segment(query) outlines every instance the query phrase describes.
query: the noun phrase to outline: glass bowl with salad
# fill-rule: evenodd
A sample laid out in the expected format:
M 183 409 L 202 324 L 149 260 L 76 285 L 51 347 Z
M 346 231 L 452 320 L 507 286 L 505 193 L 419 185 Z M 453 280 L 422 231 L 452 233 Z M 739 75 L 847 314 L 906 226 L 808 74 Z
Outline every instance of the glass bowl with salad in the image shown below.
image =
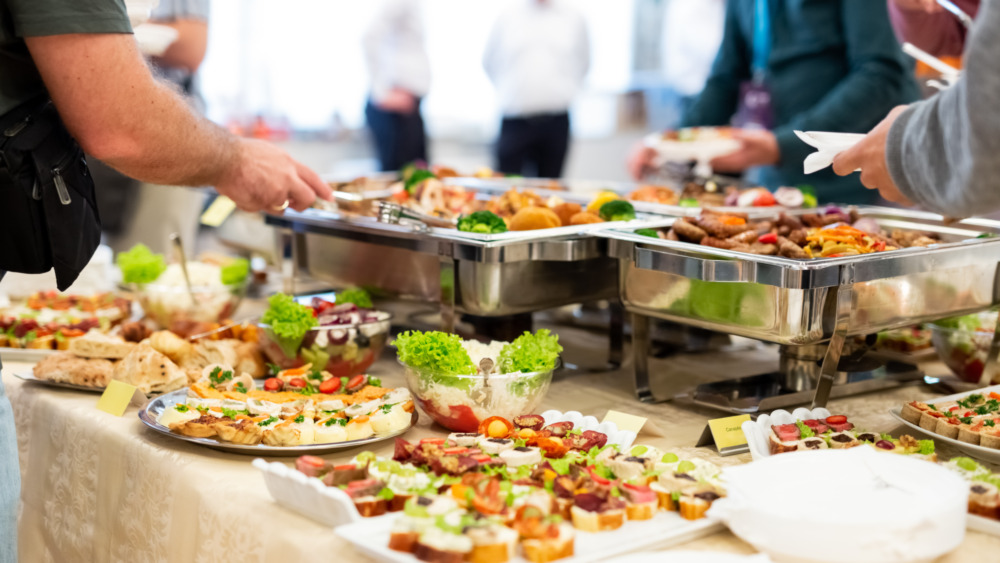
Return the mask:
M 395 341 L 399 361 L 404 368 L 408 388 L 423 411 L 448 430 L 459 432 L 477 432 L 480 422 L 492 416 L 500 416 L 509 419 L 536 411 L 548 390 L 562 350 L 557 336 L 544 329 L 532 334 L 527 332 L 510 343 L 500 342 L 483 343 L 440 332 L 406 332 L 398 335 Z
M 350 289 L 336 293 L 335 302 L 313 297 L 310 305 L 299 304 L 292 296 L 279 293 L 269 298 L 269 308 L 262 317 L 259 327 L 261 331 L 260 347 L 267 360 L 282 369 L 290 369 L 309 364 L 316 370 L 326 371 L 336 377 L 348 377 L 365 373 L 380 355 L 387 343 L 391 324 L 391 314 L 374 310 L 370 296 L 362 289 Z
M 935 350 L 942 361 L 962 380 L 975 383 L 979 382 L 983 372 L 997 322 L 998 311 L 990 311 L 936 321 L 930 325 L 932 333 L 931 337 Z
M 128 251 L 119 254 L 116 261 L 122 276 L 122 289 L 132 294 L 147 316 L 163 328 L 196 323 L 219 323 L 232 318 L 245 295 L 249 277 L 249 262 L 243 258 L 223 258 L 188 261 L 186 266 L 192 289 L 189 293 L 182 266 L 177 263 L 167 265 L 164 255 L 153 253 L 146 245 L 139 244 Z

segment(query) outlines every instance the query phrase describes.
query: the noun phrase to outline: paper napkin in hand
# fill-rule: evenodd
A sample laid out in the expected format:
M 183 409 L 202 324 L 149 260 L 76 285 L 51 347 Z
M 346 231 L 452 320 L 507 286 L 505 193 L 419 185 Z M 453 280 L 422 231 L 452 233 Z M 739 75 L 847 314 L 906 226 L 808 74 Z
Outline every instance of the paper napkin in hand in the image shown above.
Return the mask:
M 853 133 L 812 132 L 794 131 L 797 136 L 805 143 L 817 149 L 817 152 L 807 156 L 804 162 L 804 174 L 810 174 L 831 166 L 834 158 L 840 153 L 852 147 L 866 135 Z

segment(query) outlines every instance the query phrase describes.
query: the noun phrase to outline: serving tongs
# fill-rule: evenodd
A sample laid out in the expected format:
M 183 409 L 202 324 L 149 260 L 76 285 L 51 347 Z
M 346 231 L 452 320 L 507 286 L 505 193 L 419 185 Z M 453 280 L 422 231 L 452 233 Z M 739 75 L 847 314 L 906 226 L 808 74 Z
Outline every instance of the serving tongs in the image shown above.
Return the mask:
M 494 361 L 490 358 L 483 358 L 480 362 L 479 368 L 483 378 L 483 387 L 474 391 L 470 394 L 470 398 L 477 403 L 490 405 L 492 397 L 489 379 L 495 368 Z
M 381 190 L 374 190 L 359 192 L 333 191 L 332 195 L 334 199 L 341 201 L 353 203 L 361 203 L 367 201 L 384 199 L 393 195 L 398 190 L 390 189 L 385 189 Z
M 188 294 L 193 306 L 197 306 L 197 300 L 195 296 L 188 271 L 186 255 L 180 235 L 175 232 L 170 235 L 170 239 L 175 251 L 179 257 L 179 262 Z
M 402 206 L 393 202 L 383 201 L 379 201 L 377 220 L 382 223 L 391 224 L 407 224 L 413 226 L 419 230 L 426 230 L 430 227 L 449 228 L 456 228 L 458 222 L 453 219 L 446 219 L 419 212 Z

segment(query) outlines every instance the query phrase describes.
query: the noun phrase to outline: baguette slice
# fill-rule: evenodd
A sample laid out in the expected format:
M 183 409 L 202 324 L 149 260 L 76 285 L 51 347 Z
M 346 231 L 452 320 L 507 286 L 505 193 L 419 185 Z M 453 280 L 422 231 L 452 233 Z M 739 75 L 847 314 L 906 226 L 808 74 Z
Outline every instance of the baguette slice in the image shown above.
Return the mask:
M 993 449 L 1000 449 L 1000 429 L 982 432 L 980 436 L 980 446 L 981 446 Z
M 658 501 L 659 508 L 669 511 L 677 511 L 678 507 L 673 499 L 673 494 L 668 490 L 658 483 L 654 483 L 650 485 L 652 491 L 656 492 Z
M 620 509 L 601 512 L 593 512 L 585 510 L 577 506 L 573 506 L 571 510 L 572 523 L 575 528 L 588 532 L 596 532 L 614 530 L 619 528 L 624 524 L 625 518 L 625 511 Z
M 696 520 L 704 518 L 705 514 L 712 504 L 707 501 L 692 495 L 682 495 L 678 502 L 680 515 L 687 520 Z
M 922 413 L 929 409 L 928 405 L 925 403 L 915 401 L 904 404 L 904 405 L 901 411 L 901 415 L 903 419 L 915 425 L 919 425 Z
M 934 432 L 939 435 L 953 439 L 957 439 L 959 435 L 960 429 L 963 425 L 957 417 L 943 417 L 937 419 L 936 426 Z
M 443 550 L 418 542 L 414 550 L 414 556 L 419 560 L 431 563 L 462 563 L 467 555 L 461 552 Z
M 936 432 L 938 420 L 945 417 L 944 413 L 937 411 L 930 410 L 922 412 L 919 424 L 921 428 L 930 432 Z
M 653 502 L 635 503 L 629 503 L 626 507 L 626 515 L 628 520 L 633 520 L 637 521 L 642 520 L 649 520 L 653 518 L 659 505 L 658 500 Z
M 358 498 L 354 500 L 355 506 L 361 516 L 366 518 L 383 515 L 387 512 L 388 504 L 386 500 L 370 496 Z
M 408 553 L 412 553 L 416 550 L 416 545 L 419 539 L 419 532 L 392 532 L 389 540 L 388 547 L 393 550 Z
M 769 436 L 769 450 L 772 456 L 781 453 L 791 452 L 797 450 L 799 445 L 799 441 L 781 441 L 772 429 Z
M 975 481 L 970 484 L 970 489 L 968 503 L 968 510 L 970 514 L 974 514 L 995 520 L 1000 519 L 1000 493 L 995 485 L 979 481 Z
M 465 559 L 470 563 L 505 563 L 515 556 L 518 537 L 517 532 L 505 526 L 495 525 L 469 529 L 466 533 L 473 543 L 472 549 Z
M 560 524 L 558 537 L 552 538 L 526 539 L 522 541 L 522 547 L 524 554 L 524 558 L 533 563 L 548 563 L 561 559 L 574 556 L 574 535 L 573 528 L 567 524 Z

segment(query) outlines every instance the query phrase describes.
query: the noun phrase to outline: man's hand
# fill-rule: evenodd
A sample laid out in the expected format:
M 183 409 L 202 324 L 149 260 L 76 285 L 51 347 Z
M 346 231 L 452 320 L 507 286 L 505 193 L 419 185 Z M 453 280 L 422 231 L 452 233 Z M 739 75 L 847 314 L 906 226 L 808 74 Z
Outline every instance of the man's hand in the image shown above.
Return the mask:
M 398 88 L 393 88 L 379 99 L 375 101 L 375 105 L 381 110 L 395 113 L 408 114 L 412 113 L 416 110 L 417 104 L 415 96 L 411 93 L 405 90 Z
M 633 149 L 628 158 L 627 163 L 627 167 L 630 174 L 636 181 L 641 180 L 645 175 L 653 170 L 656 156 L 656 152 L 653 148 L 646 146 L 641 140 Z
M 936 13 L 941 11 L 944 9 L 934 0 L 892 0 L 898 7 L 904 10 L 915 11 L 922 11 L 928 13 Z
M 741 142 L 741 148 L 735 152 L 715 158 L 710 163 L 714 171 L 726 173 L 735 173 L 742 172 L 750 167 L 772 165 L 777 164 L 780 159 L 780 150 L 775 136 L 772 132 L 764 130 L 736 130 L 733 137 Z
M 241 140 L 234 163 L 214 186 L 218 192 L 229 197 L 244 211 L 279 211 L 288 202 L 289 207 L 301 211 L 310 207 L 317 197 L 328 200 L 332 194 L 331 188 L 313 171 L 293 159 L 285 152 L 271 144 L 257 140 Z
M 860 180 L 866 188 L 879 190 L 881 196 L 887 200 L 904 205 L 913 205 L 910 201 L 902 195 L 896 186 L 889 172 L 885 152 L 886 143 L 891 126 L 907 106 L 898 106 L 889 113 L 887 117 L 859 142 L 851 148 L 839 154 L 834 158 L 833 165 L 834 172 L 843 177 L 861 169 Z

